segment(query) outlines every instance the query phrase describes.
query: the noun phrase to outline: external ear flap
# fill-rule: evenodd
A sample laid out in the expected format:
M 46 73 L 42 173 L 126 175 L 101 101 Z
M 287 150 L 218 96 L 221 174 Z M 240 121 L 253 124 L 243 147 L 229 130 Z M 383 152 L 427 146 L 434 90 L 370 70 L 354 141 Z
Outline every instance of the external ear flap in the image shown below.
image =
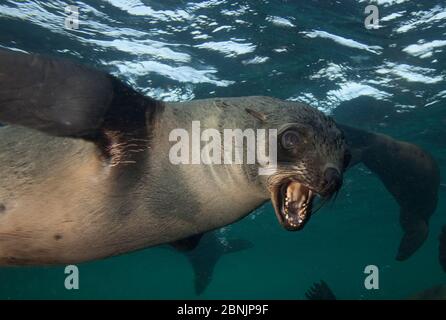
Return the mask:
M 245 111 L 249 114 L 256 118 L 257 119 L 262 122 L 266 122 L 267 118 L 266 114 L 261 112 L 256 111 L 248 108 L 245 108 Z

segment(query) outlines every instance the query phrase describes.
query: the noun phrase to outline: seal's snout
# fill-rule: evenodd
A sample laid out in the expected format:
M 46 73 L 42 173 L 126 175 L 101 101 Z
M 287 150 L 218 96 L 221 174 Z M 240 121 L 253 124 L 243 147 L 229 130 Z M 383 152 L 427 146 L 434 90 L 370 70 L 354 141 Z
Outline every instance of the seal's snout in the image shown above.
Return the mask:
M 303 118 L 291 116 L 285 124 L 279 126 L 277 138 L 278 145 L 277 150 L 278 170 L 267 179 L 268 188 L 271 193 L 271 198 L 276 215 L 279 221 L 286 230 L 293 231 L 301 230 L 308 222 L 312 215 L 317 211 L 329 200 L 336 195 L 341 187 L 343 171 L 348 167 L 351 157 L 342 133 L 336 126 L 332 119 L 321 113 L 305 109 L 306 114 Z M 318 206 L 314 206 L 315 201 Z
M 332 167 L 328 167 L 324 172 L 324 184 L 323 189 L 320 194 L 324 197 L 331 197 L 331 196 L 339 191 L 342 185 L 343 180 L 342 175 L 338 169 Z

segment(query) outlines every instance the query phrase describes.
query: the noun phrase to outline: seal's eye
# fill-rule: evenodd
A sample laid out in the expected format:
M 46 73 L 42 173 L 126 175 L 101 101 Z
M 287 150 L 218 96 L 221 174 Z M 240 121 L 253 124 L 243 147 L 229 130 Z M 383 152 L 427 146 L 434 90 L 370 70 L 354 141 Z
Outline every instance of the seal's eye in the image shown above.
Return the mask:
M 292 149 L 297 147 L 299 143 L 299 135 L 296 131 L 292 130 L 287 130 L 289 131 L 284 132 L 281 138 L 281 143 L 283 148 L 288 149 Z
M 351 161 L 352 157 L 352 156 L 349 150 L 345 151 L 343 163 L 344 171 L 348 167 Z

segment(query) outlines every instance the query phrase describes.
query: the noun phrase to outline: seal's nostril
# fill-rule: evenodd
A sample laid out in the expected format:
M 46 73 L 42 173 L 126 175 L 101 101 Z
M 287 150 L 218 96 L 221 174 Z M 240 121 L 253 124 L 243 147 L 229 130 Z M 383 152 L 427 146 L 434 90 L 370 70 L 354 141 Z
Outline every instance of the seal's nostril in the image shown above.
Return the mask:
M 335 180 L 339 180 L 340 178 L 340 173 L 337 169 L 330 167 L 326 169 L 324 173 L 324 177 L 327 182 L 328 183 L 329 183 Z
M 336 168 L 330 167 L 325 170 L 324 175 L 325 185 L 326 191 L 329 195 L 339 190 L 342 184 L 342 177 L 340 173 Z

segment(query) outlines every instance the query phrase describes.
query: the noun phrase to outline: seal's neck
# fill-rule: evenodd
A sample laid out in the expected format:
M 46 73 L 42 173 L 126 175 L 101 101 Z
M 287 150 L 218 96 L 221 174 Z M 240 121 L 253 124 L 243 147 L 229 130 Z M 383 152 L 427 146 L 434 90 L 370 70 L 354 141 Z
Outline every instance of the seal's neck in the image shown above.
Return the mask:
M 255 165 L 217 163 L 207 162 L 205 158 L 200 156 L 205 153 L 207 143 L 200 140 L 205 130 L 212 129 L 220 133 L 223 128 L 222 124 L 231 120 L 224 118 L 223 114 L 212 112 L 212 104 L 207 108 L 197 106 L 191 103 L 183 104 L 166 104 L 162 114 L 152 127 L 151 150 L 149 150 L 149 165 L 152 169 L 150 181 L 154 190 L 170 190 L 177 187 L 176 197 L 180 194 L 178 203 L 179 209 L 209 215 L 217 214 L 228 223 L 243 217 L 269 199 L 269 194 L 256 174 L 257 166 Z M 200 122 L 199 132 L 194 132 L 193 122 Z M 193 157 L 197 149 L 199 158 Z M 199 146 L 193 146 L 196 142 Z M 183 148 L 180 147 L 180 141 Z
M 259 166 L 256 152 L 257 144 L 257 122 L 245 112 L 240 113 L 236 99 L 229 99 L 231 106 L 221 99 L 206 99 L 166 105 L 166 113 L 164 117 L 169 119 L 164 129 L 170 130 L 169 134 L 173 141 L 169 141 L 170 146 L 175 145 L 177 133 L 184 133 L 189 143 L 189 156 L 185 162 L 194 165 L 205 165 L 204 171 L 211 171 L 217 180 L 223 179 L 214 175 L 222 172 L 231 181 L 239 181 L 243 185 L 249 185 L 248 190 L 265 195 L 265 189 L 263 185 L 263 177 L 259 177 Z M 243 135 L 251 133 L 253 134 L 249 137 Z M 220 104 L 226 105 L 223 109 Z

